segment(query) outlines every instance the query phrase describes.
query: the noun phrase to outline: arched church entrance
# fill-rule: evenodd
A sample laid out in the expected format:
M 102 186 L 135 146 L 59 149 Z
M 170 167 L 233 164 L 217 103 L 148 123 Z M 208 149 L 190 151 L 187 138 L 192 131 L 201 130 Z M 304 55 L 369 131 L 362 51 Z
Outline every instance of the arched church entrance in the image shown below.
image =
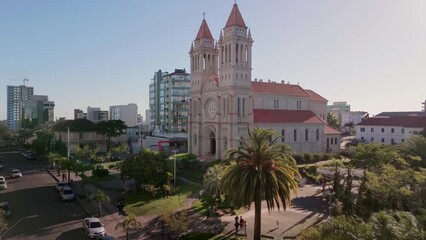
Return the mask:
M 215 133 L 212 131 L 211 131 L 209 136 L 210 142 L 210 154 L 215 154 L 216 152 L 216 142 Z

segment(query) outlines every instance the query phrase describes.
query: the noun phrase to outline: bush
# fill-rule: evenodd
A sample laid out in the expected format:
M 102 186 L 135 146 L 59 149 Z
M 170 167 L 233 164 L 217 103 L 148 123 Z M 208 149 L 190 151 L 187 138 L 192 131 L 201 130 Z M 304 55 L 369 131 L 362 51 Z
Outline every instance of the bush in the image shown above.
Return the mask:
M 303 158 L 304 156 L 304 161 L 307 163 L 312 163 L 314 158 L 312 154 L 310 153 L 304 153 Z
M 104 169 L 99 167 L 96 167 L 96 168 L 92 170 L 92 175 L 95 176 L 100 177 L 104 177 L 109 175 L 109 171 L 108 169 Z

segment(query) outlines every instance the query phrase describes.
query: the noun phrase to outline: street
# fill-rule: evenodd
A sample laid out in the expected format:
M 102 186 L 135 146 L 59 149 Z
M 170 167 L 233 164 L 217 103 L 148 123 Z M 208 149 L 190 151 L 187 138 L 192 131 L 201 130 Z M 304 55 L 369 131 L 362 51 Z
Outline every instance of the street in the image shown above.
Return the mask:
M 0 158 L 4 166 L 2 173 L 7 180 L 8 190 L 0 190 L 0 202 L 9 202 L 13 216 L 7 219 L 9 230 L 1 239 L 56 239 L 60 240 L 73 239 L 86 239 L 82 227 L 82 219 L 87 216 L 77 201 L 64 202 L 60 200 L 54 187 L 56 182 L 44 169 L 48 166 L 47 162 L 44 163 L 39 160 L 33 161 L 28 161 L 18 152 L 9 151 L 9 152 L 0 152 Z M 23 178 L 11 179 L 9 171 L 13 168 L 19 168 L 22 172 Z

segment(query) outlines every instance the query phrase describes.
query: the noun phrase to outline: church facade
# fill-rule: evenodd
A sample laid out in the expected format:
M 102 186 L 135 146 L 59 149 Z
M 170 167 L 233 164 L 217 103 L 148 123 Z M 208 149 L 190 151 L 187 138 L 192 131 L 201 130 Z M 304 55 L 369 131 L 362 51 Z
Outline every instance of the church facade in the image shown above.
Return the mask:
M 290 145 L 296 152 L 312 152 L 339 151 L 340 133 L 326 126 L 327 106 L 327 100 L 311 90 L 304 89 L 300 86 L 283 82 L 279 83 L 269 81 L 257 80 L 252 81 L 252 52 L 253 40 L 250 30 L 246 25 L 236 3 L 234 4 L 228 19 L 217 41 L 213 38 L 207 23 L 204 18 L 195 39 L 191 44 L 190 55 L 191 77 L 191 87 L 188 138 L 188 152 L 200 156 L 204 156 L 216 159 L 224 159 L 227 149 L 239 146 L 239 139 L 247 136 L 247 128 L 257 126 L 275 130 L 281 137 L 281 142 Z

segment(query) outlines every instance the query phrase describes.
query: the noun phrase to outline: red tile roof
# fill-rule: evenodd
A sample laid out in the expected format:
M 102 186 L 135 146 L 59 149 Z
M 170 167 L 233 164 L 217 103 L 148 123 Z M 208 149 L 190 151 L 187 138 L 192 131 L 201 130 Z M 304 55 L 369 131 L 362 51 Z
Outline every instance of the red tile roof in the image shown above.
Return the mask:
M 209 28 L 205 19 L 204 18 L 200 26 L 199 30 L 195 39 L 196 40 L 203 38 L 212 39 L 213 41 L 213 38 Z
M 328 100 L 324 98 L 315 92 L 311 90 L 305 89 L 305 91 L 309 94 L 310 98 L 311 101 L 318 102 L 328 102 Z
M 340 131 L 334 129 L 327 125 L 326 125 L 324 129 L 324 134 L 328 135 L 341 134 L 341 132 L 338 132 Z
M 243 27 L 246 27 L 245 23 L 240 12 L 237 4 L 234 4 L 228 19 L 226 23 L 225 27 L 229 27 L 235 25 Z
M 426 128 L 426 116 L 390 116 L 392 117 L 386 116 L 377 116 L 370 118 L 364 119 L 358 124 L 356 125 L 365 126 L 398 126 L 407 127 L 422 128 Z
M 311 97 L 308 93 L 308 92 L 298 85 L 287 84 L 283 83 L 279 83 L 259 82 L 251 82 L 252 91 L 256 93 L 277 94 L 296 96 L 307 97 Z
M 254 117 L 254 123 L 312 123 L 323 123 L 325 122 L 311 111 L 303 110 L 286 110 L 264 109 L 253 109 Z

